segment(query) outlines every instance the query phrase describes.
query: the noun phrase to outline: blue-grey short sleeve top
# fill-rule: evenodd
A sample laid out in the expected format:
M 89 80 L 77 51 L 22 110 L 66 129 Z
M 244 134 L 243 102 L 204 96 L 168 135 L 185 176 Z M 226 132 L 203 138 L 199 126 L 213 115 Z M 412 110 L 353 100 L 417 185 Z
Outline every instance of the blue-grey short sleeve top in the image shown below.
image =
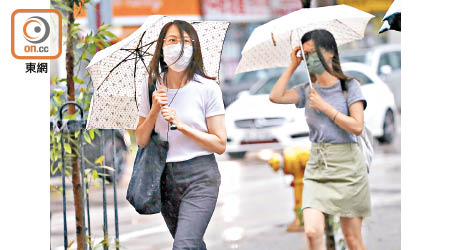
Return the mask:
M 357 142 L 356 135 L 346 131 L 333 122 L 326 114 L 320 111 L 313 109 L 309 106 L 309 101 L 310 87 L 308 82 L 294 86 L 294 89 L 299 93 L 299 100 L 296 104 L 296 108 L 305 108 L 305 116 L 310 132 L 310 141 L 316 143 L 344 143 Z M 346 82 L 347 86 L 347 101 L 339 81 L 328 87 L 322 87 L 315 83 L 312 84 L 315 89 L 324 100 L 345 115 L 349 115 L 349 109 L 350 105 L 358 101 L 362 101 L 365 110 L 367 103 L 363 96 L 360 85 L 358 81 L 354 79 Z

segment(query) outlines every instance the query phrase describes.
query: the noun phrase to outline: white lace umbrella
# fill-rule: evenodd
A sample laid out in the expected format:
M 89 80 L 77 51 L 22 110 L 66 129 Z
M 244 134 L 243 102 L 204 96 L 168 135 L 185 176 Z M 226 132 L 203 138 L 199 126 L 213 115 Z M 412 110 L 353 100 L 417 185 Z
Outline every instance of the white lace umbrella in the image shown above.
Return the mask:
M 121 41 L 96 53 L 87 67 L 93 83 L 94 92 L 91 101 L 86 129 L 135 129 L 138 121 L 138 104 L 141 98 L 139 90 L 148 75 L 147 68 L 154 52 L 160 31 L 165 24 L 173 20 L 170 16 L 153 15 L 148 17 L 142 26 L 132 34 Z M 215 77 L 219 83 L 219 66 L 223 43 L 229 22 L 217 21 L 188 21 L 195 28 L 199 37 L 206 75 Z
M 268 68 L 287 67 L 290 62 L 289 54 L 295 46 L 301 46 L 301 37 L 307 32 L 316 29 L 324 29 L 330 31 L 333 35 L 338 45 L 341 45 L 355 40 L 362 39 L 368 22 L 368 21 L 375 16 L 346 5 L 331 6 L 315 8 L 304 8 L 273 20 L 256 28 L 252 33 L 241 52 L 242 56 L 237 68 L 235 74 Z

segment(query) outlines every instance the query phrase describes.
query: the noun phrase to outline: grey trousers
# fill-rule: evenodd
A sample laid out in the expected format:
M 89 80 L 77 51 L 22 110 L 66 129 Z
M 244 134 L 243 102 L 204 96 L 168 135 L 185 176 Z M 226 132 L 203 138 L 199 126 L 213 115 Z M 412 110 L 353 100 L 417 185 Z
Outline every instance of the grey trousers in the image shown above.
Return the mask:
M 201 156 L 182 162 L 167 163 L 161 178 L 161 200 L 162 202 L 161 213 L 171 234 L 174 239 L 173 250 L 207 250 L 203 237 L 212 215 L 215 209 L 221 182 L 221 177 L 214 154 L 209 155 Z

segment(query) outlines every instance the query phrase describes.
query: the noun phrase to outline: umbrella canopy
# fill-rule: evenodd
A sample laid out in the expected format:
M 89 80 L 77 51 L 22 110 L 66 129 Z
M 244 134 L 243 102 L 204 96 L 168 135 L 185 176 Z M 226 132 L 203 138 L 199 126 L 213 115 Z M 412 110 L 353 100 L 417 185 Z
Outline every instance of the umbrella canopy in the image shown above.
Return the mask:
M 147 68 L 152 58 L 161 29 L 167 23 L 174 20 L 170 17 L 161 15 L 153 15 L 148 17 L 142 26 L 132 34 L 121 41 L 96 53 L 87 67 L 93 83 L 94 92 L 91 101 L 86 129 L 135 129 L 138 122 L 138 103 L 141 98 L 139 90 L 148 76 Z M 216 77 L 218 83 L 220 58 L 224 39 L 229 23 L 220 21 L 188 21 L 196 29 L 200 42 L 206 75 Z
M 362 39 L 368 22 L 368 21 L 375 16 L 346 5 L 331 6 L 315 8 L 304 8 L 273 20 L 263 25 L 257 27 L 252 33 L 241 52 L 242 56 L 237 68 L 235 74 L 268 68 L 286 67 L 290 64 L 289 55 L 293 48 L 301 44 L 300 40 L 305 33 L 315 29 L 324 29 L 330 31 L 333 35 L 338 45 L 341 45 L 355 40 Z
M 401 31 L 401 1 L 399 0 L 394 0 L 390 7 L 386 13 L 383 19 L 382 18 L 383 24 L 381 28 L 380 27 L 379 33 L 382 33 L 386 31 L 391 30 Z

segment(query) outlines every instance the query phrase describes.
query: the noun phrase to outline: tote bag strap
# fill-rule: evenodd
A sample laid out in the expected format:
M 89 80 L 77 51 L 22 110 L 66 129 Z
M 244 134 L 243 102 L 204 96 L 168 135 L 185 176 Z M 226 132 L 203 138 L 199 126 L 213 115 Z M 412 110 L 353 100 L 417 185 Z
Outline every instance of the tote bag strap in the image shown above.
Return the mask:
M 152 97 L 153 93 L 156 89 L 155 84 L 156 84 L 156 80 L 153 80 L 153 84 L 149 86 L 149 98 L 150 110 L 152 106 Z M 156 134 L 155 130 L 153 127 L 152 133 L 153 134 L 151 135 Z M 149 78 L 150 80 L 150 77 Z
M 150 109 L 152 105 L 152 95 L 155 90 L 156 90 L 155 83 L 156 85 L 156 80 L 153 80 L 153 84 L 149 86 L 149 97 Z

